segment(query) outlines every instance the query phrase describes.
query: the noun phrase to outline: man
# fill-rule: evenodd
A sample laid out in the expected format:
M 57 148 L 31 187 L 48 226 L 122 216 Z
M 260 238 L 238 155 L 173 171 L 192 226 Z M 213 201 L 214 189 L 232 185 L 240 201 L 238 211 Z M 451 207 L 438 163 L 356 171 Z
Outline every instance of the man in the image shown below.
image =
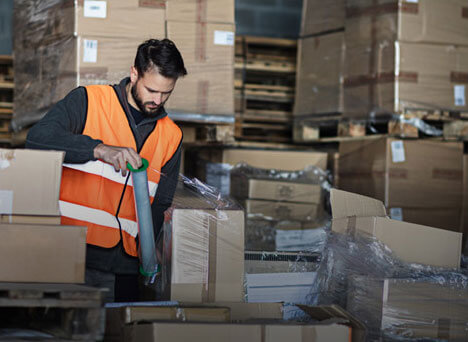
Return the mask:
M 149 160 L 148 177 L 155 236 L 159 234 L 163 221 L 163 213 L 171 204 L 177 182 L 180 164 L 182 133 L 178 126 L 169 119 L 163 107 L 174 89 L 177 79 L 187 73 L 180 53 L 172 41 L 150 39 L 138 47 L 134 65 L 130 71 L 130 77 L 124 79 L 117 85 L 96 85 L 76 88 L 60 101 L 30 130 L 26 142 L 26 148 L 62 150 L 66 152 L 61 184 L 60 205 L 62 224 L 87 226 L 86 285 L 110 288 L 106 301 L 138 301 L 138 232 L 132 189 L 126 165 L 128 161 L 135 170 L 142 165 L 141 156 Z

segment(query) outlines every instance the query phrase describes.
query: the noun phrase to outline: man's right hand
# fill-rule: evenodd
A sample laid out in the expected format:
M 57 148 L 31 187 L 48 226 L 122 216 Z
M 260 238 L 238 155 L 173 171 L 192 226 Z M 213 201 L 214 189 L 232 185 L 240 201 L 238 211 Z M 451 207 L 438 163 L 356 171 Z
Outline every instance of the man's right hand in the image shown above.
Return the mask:
M 126 177 L 127 172 L 127 161 L 135 169 L 141 168 L 142 163 L 141 158 L 136 151 L 132 148 L 107 145 L 101 143 L 95 147 L 94 152 L 94 157 L 108 163 L 113 165 L 116 172 L 122 171 L 122 176 Z

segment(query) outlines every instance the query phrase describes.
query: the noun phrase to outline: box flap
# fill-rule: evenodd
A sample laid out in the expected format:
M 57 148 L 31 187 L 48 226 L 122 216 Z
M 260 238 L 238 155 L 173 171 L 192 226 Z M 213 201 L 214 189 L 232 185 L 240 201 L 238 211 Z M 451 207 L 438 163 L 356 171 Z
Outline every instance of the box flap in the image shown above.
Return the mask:
M 385 217 L 386 213 L 385 207 L 381 201 L 368 197 L 332 188 L 330 197 L 333 219 L 339 219 L 353 216 L 362 217 L 368 217 L 372 216 Z

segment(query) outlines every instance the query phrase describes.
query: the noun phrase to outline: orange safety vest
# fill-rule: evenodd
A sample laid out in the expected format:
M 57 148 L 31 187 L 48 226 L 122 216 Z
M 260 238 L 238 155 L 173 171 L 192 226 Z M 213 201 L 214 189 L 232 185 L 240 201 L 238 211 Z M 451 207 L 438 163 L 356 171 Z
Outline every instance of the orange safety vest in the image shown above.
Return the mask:
M 65 225 L 73 225 L 88 226 L 86 243 L 107 248 L 115 247 L 122 238 L 126 253 L 132 256 L 138 256 L 136 240 L 138 229 L 133 193 L 132 181 L 130 175 L 123 177 L 120 172 L 116 172 L 111 165 L 98 160 L 88 162 L 84 164 L 64 164 L 63 168 L 60 197 L 61 222 Z M 83 134 L 95 139 L 100 139 L 105 144 L 109 145 L 133 148 L 137 150 L 136 143 L 125 112 L 121 105 L 113 87 L 101 85 L 86 86 L 88 101 L 87 117 Z M 172 157 L 176 151 L 182 139 L 182 133 L 179 127 L 167 116 L 158 120 L 155 128 L 148 136 L 140 152 L 140 156 L 147 159 L 149 163 L 148 172 L 148 184 L 151 204 L 154 199 L 160 178 L 160 170 Z

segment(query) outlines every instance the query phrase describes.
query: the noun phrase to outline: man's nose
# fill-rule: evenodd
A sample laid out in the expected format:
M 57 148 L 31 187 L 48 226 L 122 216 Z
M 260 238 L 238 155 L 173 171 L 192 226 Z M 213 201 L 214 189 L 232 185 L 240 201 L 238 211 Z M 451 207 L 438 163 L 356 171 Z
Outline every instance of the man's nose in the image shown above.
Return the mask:
M 162 94 L 160 93 L 155 95 L 153 100 L 156 105 L 160 105 L 162 101 Z

